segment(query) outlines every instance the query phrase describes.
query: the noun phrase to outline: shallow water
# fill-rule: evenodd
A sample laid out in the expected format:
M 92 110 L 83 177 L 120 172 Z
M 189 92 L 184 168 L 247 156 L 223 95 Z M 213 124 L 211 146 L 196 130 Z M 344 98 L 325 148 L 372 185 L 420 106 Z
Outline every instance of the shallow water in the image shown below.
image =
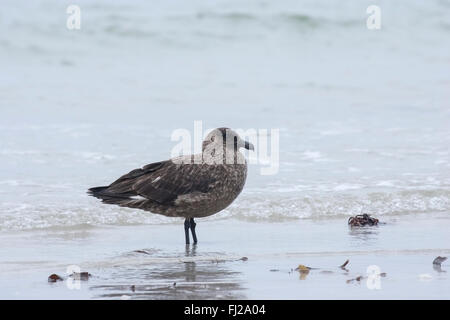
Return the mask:
M 48 230 L 18 231 L 3 233 L 0 238 L 3 245 L 0 249 L 0 298 L 74 299 L 81 298 L 104 299 L 306 299 L 314 298 L 347 299 L 390 299 L 407 298 L 444 299 L 449 296 L 448 264 L 444 262 L 441 269 L 433 268 L 432 261 L 438 255 L 445 256 L 450 254 L 448 229 L 450 220 L 446 217 L 419 215 L 415 217 L 389 218 L 384 225 L 370 228 L 349 228 L 344 219 L 308 220 L 278 223 L 261 223 L 228 221 L 214 221 L 198 223 L 199 245 L 184 247 L 182 225 L 172 225 L 54 228 Z M 375 266 L 387 276 L 380 278 L 382 288 L 374 289 L 367 284 L 368 266 Z M 78 287 L 65 273 L 75 267 L 92 274 L 88 281 L 81 281 Z M 63 276 L 66 281 L 47 284 L 47 277 L 53 273 Z M 300 264 L 314 268 L 307 274 L 299 274 L 294 269 Z M 349 262 L 345 269 L 339 268 L 348 258 Z M 359 276 L 366 276 L 362 281 L 352 280 Z

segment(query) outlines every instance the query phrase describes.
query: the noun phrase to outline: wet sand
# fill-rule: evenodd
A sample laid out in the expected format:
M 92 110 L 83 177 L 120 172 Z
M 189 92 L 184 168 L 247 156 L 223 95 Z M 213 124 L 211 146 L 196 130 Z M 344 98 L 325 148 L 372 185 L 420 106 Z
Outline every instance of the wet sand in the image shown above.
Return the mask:
M 184 246 L 182 221 L 178 224 L 91 227 L 84 226 L 4 233 L 0 234 L 0 299 L 7 299 L 388 299 L 450 299 L 450 267 L 447 260 L 440 268 L 432 267 L 434 257 L 450 255 L 449 239 L 450 220 L 445 214 L 433 215 L 428 214 L 388 217 L 386 224 L 375 227 L 351 229 L 347 226 L 345 217 L 328 220 L 296 220 L 274 223 L 233 220 L 199 220 L 197 228 L 200 243 L 195 246 Z M 92 273 L 88 281 L 77 282 L 66 276 L 68 266 Z M 63 276 L 65 281 L 48 284 L 47 277 L 53 273 Z M 294 270 L 300 264 L 313 268 L 306 274 Z M 349 262 L 345 269 L 339 268 L 348 258 Z M 377 273 L 386 273 L 379 277 Z

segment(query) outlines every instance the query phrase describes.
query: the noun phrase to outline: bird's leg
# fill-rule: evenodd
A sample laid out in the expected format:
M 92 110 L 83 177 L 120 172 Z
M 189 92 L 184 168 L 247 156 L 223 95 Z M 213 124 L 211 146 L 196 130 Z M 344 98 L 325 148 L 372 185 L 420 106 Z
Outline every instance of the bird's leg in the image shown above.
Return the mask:
M 184 223 L 185 237 L 187 246 L 190 242 L 189 230 L 190 226 L 190 222 L 189 218 L 186 218 Z
M 196 224 L 193 217 L 192 219 L 191 217 L 190 222 L 190 228 L 192 233 L 193 241 L 194 244 L 197 244 L 197 237 L 195 231 Z

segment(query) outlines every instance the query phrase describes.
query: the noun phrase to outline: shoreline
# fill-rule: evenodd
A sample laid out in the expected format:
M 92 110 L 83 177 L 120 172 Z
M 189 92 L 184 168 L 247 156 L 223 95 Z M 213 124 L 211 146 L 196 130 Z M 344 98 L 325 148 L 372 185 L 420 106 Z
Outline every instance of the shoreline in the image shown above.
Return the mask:
M 203 221 L 198 224 L 199 245 L 184 246 L 182 225 L 113 226 L 3 233 L 0 238 L 5 245 L 0 251 L 0 298 L 5 299 L 400 299 L 447 299 L 450 295 L 450 268 L 445 261 L 440 271 L 433 268 L 432 261 L 437 255 L 450 256 L 449 237 L 450 218 L 435 219 L 411 215 L 400 218 L 389 218 L 387 224 L 374 227 L 352 229 L 347 226 L 345 219 L 267 223 L 244 222 L 235 220 Z M 65 273 L 70 265 L 92 274 L 88 281 L 81 281 L 76 289 L 67 287 L 72 281 Z M 378 268 L 379 273 L 386 273 L 385 277 L 369 278 L 368 268 Z M 61 275 L 66 281 L 47 283 L 47 277 L 54 273 Z M 306 274 L 293 270 L 300 264 L 313 268 Z M 381 285 L 381 289 L 368 288 L 375 279 Z M 339 268 L 348 258 L 349 262 L 345 270 Z

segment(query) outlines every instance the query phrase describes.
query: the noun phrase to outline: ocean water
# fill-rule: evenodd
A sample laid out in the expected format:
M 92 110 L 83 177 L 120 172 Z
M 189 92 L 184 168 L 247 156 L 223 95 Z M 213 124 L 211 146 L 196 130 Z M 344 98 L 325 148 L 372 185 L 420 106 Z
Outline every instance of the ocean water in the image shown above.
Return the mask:
M 226 210 L 208 219 L 232 219 L 269 222 L 296 219 L 324 219 L 348 216 L 364 212 L 382 217 L 417 214 L 449 217 L 450 202 L 450 2 L 445 0 L 423 1 L 376 1 L 381 9 L 381 30 L 368 30 L 366 9 L 373 1 L 215 1 L 76 1 L 81 9 L 81 30 L 66 29 L 66 2 L 39 0 L 33 2 L 3 0 L 0 16 L 0 231 L 10 231 L 62 227 L 175 223 L 181 221 L 134 210 L 103 205 L 85 193 L 89 187 L 108 184 L 124 173 L 151 162 L 167 159 L 176 142 L 170 140 L 172 132 L 180 127 L 193 131 L 194 121 L 201 120 L 205 129 L 220 126 L 248 129 L 280 129 L 279 172 L 274 175 L 260 175 L 264 163 L 250 165 L 246 187 L 240 197 Z

